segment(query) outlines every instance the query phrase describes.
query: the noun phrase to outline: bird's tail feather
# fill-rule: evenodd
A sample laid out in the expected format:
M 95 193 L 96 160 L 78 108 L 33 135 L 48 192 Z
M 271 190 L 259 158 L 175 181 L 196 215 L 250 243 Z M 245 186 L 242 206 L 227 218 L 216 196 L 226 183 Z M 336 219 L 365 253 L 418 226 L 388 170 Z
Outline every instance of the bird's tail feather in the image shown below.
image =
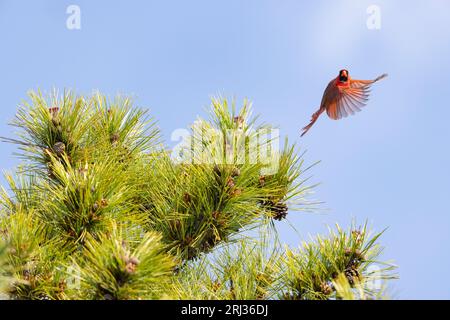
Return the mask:
M 302 129 L 303 133 L 302 131 L 301 137 L 302 137 L 307 133 L 317 120 L 320 115 L 324 110 L 325 109 L 320 108 L 318 111 L 313 114 L 311 120 L 309 124 Z

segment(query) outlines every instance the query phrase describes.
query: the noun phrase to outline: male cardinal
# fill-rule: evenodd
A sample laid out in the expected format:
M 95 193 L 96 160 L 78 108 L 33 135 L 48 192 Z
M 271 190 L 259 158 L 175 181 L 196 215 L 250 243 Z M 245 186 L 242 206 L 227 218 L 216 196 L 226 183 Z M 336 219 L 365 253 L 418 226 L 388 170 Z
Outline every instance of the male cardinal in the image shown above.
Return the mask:
M 303 131 L 301 136 L 305 135 L 313 125 L 321 114 L 325 110 L 331 119 L 337 120 L 360 111 L 365 105 L 368 100 L 371 85 L 387 76 L 387 74 L 384 74 L 372 80 L 358 80 L 352 79 L 349 75 L 348 70 L 343 69 L 339 71 L 339 75 L 329 83 L 324 92 L 319 110 L 314 113 L 309 124 L 302 129 Z

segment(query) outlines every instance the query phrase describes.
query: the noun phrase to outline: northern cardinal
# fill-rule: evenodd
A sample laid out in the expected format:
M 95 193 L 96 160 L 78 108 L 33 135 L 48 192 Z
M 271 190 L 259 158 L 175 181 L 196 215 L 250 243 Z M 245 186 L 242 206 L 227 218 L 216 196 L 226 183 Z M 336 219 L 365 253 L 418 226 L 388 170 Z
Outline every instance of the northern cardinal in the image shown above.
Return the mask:
M 339 75 L 329 83 L 324 92 L 319 110 L 314 113 L 309 124 L 303 128 L 302 137 L 311 128 L 318 118 L 325 110 L 331 119 L 337 120 L 360 111 L 366 104 L 368 100 L 371 85 L 387 76 L 387 74 L 384 74 L 372 80 L 358 80 L 352 79 L 349 75 L 348 70 L 343 69 L 339 71 Z

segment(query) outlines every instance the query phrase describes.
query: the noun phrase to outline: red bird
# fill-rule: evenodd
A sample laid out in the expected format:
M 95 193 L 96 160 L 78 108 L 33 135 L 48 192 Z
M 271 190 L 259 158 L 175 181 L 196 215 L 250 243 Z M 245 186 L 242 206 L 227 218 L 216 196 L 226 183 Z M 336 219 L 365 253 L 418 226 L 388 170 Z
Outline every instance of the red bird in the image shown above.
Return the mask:
M 329 83 L 324 92 L 319 110 L 314 113 L 309 124 L 303 128 L 302 137 L 311 128 L 318 118 L 325 110 L 331 119 L 337 120 L 360 111 L 366 104 L 368 100 L 371 85 L 387 76 L 387 74 L 382 75 L 373 80 L 358 80 L 352 79 L 349 75 L 348 70 L 343 69 L 339 71 L 339 75 Z

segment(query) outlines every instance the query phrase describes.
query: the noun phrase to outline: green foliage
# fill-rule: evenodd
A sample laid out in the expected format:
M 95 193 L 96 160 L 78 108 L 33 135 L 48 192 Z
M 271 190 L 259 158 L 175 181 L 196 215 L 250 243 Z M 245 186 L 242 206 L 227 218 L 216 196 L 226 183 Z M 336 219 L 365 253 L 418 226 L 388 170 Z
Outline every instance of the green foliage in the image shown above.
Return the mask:
M 28 169 L 34 169 L 36 173 L 42 174 L 50 159 L 50 155 L 61 156 L 65 153 L 69 156 L 71 161 L 78 161 L 82 156 L 81 149 L 86 145 L 86 132 L 91 127 L 90 123 L 92 119 L 89 115 L 90 111 L 85 101 L 82 97 L 77 98 L 71 93 L 66 93 L 60 98 L 55 92 L 48 103 L 42 94 L 31 92 L 29 95 L 31 103 L 23 102 L 17 113 L 12 125 L 20 129 L 17 134 L 19 138 L 18 140 L 12 139 L 6 139 L 18 144 L 21 151 L 19 155 L 27 161 Z
M 4 295 L 5 290 L 9 287 L 9 283 L 11 280 L 10 273 L 9 275 L 10 269 L 10 265 L 8 264 L 7 257 L 7 252 L 8 248 L 6 244 L 2 241 L 0 243 L 0 300 L 5 297 L 5 293 Z
M 280 247 L 270 245 L 267 241 L 255 242 L 248 239 L 242 239 L 236 243 L 224 246 L 219 249 L 210 256 L 204 256 L 197 261 L 189 263 L 177 276 L 170 291 L 174 292 L 174 299 L 219 299 L 258 300 L 275 298 L 277 293 L 275 289 L 275 285 L 280 269 L 279 260 L 281 256 Z
M 151 299 L 163 297 L 163 284 L 168 281 L 173 273 L 175 265 L 175 260 L 165 252 L 165 248 L 160 241 L 161 236 L 153 232 L 147 232 L 137 243 L 127 242 L 131 238 L 113 223 L 109 234 L 100 234 L 97 240 L 89 235 L 80 257 L 73 259 L 74 268 L 73 275 L 80 283 L 79 287 L 75 286 L 69 293 L 69 297 L 87 299 L 125 300 L 132 299 Z
M 3 231 L 4 239 L 8 246 L 7 259 L 13 277 L 13 281 L 7 291 L 12 298 L 19 299 L 42 299 L 54 294 L 58 290 L 55 282 L 58 277 L 58 272 L 54 268 L 62 258 L 66 251 L 62 250 L 62 246 L 54 239 L 48 240 L 48 232 L 45 227 L 37 217 L 33 211 L 28 212 L 18 211 L 2 219 L 0 227 Z
M 318 236 L 315 243 L 304 243 L 300 249 L 295 251 L 287 248 L 283 264 L 285 270 L 281 277 L 282 288 L 290 288 L 284 292 L 284 299 L 319 299 L 342 298 L 349 297 L 348 293 L 355 293 L 351 289 L 356 287 L 358 292 L 363 292 L 365 297 L 375 298 L 382 284 L 381 280 L 388 280 L 397 277 L 391 272 L 396 268 L 392 264 L 376 261 L 383 249 L 376 242 L 382 233 L 378 233 L 372 236 L 370 235 L 366 225 L 359 229 L 351 229 L 346 233 L 338 226 L 336 231 L 330 230 L 330 235 L 327 239 Z M 348 294 L 343 294 L 344 290 Z
M 90 164 L 86 162 L 74 167 L 65 158 L 63 163 L 53 159 L 51 167 L 54 178 L 57 182 L 51 181 L 43 181 L 41 187 L 45 196 L 40 202 L 46 210 L 39 210 L 42 220 L 52 227 L 53 231 L 73 242 L 83 242 L 87 234 L 92 234 L 107 229 L 111 220 L 126 222 L 138 222 L 145 219 L 131 200 L 136 191 L 131 184 L 127 183 L 127 172 L 124 168 L 125 164 L 114 161 L 114 157 L 106 158 L 101 161 Z
M 266 240 L 254 242 L 244 239 L 235 244 L 225 246 L 208 256 L 191 263 L 179 274 L 170 291 L 175 292 L 175 299 L 247 299 L 256 300 L 263 299 L 314 300 L 337 299 L 372 299 L 384 297 L 385 281 L 396 278 L 393 264 L 381 262 L 377 259 L 381 252 L 381 248 L 376 242 L 381 233 L 370 236 L 366 225 L 361 229 L 350 229 L 347 233 L 338 227 L 336 231 L 331 230 L 328 238 L 317 237 L 314 243 L 306 243 L 298 250 L 283 248 L 278 241 L 269 242 Z
M 246 100 L 239 111 L 235 103 L 221 98 L 212 100 L 209 119 L 197 119 L 190 128 L 190 135 L 172 150 L 165 149 L 158 129 L 145 110 L 135 107 L 129 98 L 109 99 L 99 94 L 88 97 L 80 97 L 68 92 L 60 96 L 54 92 L 48 100 L 39 92 L 30 94 L 30 101 L 22 104 L 12 124 L 18 130 L 16 139 L 2 139 L 18 145 L 18 154 L 23 161 L 14 174 L 5 175 L 8 186 L 0 191 L 0 292 L 12 299 L 263 299 L 295 298 L 299 299 L 358 298 L 375 297 L 366 290 L 355 291 L 361 279 L 370 279 L 369 267 L 379 252 L 375 242 L 379 236 L 366 240 L 366 229 L 360 230 L 361 240 L 357 241 L 340 230 L 330 238 L 305 246 L 299 251 L 284 250 L 276 238 L 275 221 L 284 220 L 289 212 L 296 210 L 311 210 L 315 205 L 307 199 L 311 189 L 306 175 L 308 169 L 296 147 L 286 141 L 279 149 L 278 131 L 251 116 L 251 106 Z M 347 275 L 353 271 L 349 290 L 339 280 L 341 274 Z M 260 239 L 251 240 L 245 236 L 250 230 L 261 230 Z M 324 293 L 324 283 L 333 289 Z
M 267 125 L 256 125 L 256 118 L 250 118 L 250 109 L 246 102 L 237 114 L 233 103 L 231 107 L 226 99 L 213 100 L 211 120 L 198 119 L 192 126 L 190 135 L 177 151 L 176 155 L 181 157 L 184 161 L 173 161 L 168 154 L 164 153 L 154 156 L 149 160 L 152 170 L 145 170 L 145 165 L 139 170 L 137 179 L 142 183 L 139 202 L 149 212 L 151 228 L 162 232 L 164 241 L 170 246 L 172 252 L 186 260 L 194 259 L 204 252 L 208 252 L 220 243 L 231 241 L 242 231 L 251 229 L 267 222 L 272 218 L 279 220 L 285 218 L 287 211 L 286 201 L 295 199 L 306 208 L 310 204 L 306 201 L 299 201 L 308 191 L 310 187 L 304 186 L 306 180 L 300 181 L 299 177 L 303 172 L 302 168 L 303 162 L 295 153 L 294 147 L 286 145 L 282 150 L 270 150 L 271 139 L 262 139 L 258 136 L 272 128 Z M 260 154 L 252 155 L 251 144 L 259 141 L 258 149 L 270 151 L 270 157 L 257 159 Z M 268 169 L 276 167 L 273 173 Z M 295 201 L 290 209 L 295 209 Z

